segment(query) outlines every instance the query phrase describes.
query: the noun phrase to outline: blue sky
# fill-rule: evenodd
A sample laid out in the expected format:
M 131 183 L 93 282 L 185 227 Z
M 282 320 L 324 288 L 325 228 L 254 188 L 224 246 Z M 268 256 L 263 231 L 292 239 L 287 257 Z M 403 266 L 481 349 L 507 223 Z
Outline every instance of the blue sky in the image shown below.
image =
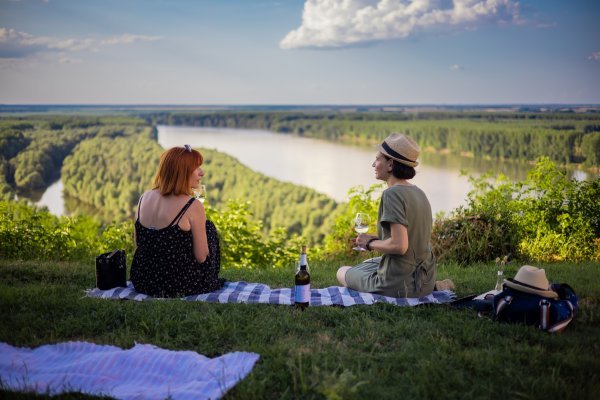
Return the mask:
M 59 104 L 439 104 L 572 103 L 600 103 L 600 0 L 339 0 L 189 0 L 0 0 L 0 104 L 54 103 Z

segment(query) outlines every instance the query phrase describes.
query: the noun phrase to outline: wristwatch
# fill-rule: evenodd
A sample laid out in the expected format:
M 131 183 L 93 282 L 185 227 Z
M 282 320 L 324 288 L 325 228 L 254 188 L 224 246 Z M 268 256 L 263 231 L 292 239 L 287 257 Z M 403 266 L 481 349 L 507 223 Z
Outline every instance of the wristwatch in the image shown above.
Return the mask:
M 376 238 L 371 238 L 366 244 L 365 248 L 370 251 L 371 251 L 370 244 L 374 241 L 379 239 Z

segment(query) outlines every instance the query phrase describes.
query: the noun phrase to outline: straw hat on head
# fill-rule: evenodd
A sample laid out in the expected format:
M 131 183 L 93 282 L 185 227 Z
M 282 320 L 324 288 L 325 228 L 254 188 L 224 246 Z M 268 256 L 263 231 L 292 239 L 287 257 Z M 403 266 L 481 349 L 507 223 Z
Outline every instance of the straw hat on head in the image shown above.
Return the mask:
M 417 144 L 414 140 L 403 134 L 393 133 L 386 138 L 382 143 L 377 146 L 378 151 L 390 158 L 394 160 L 410 167 L 416 167 L 418 164 L 417 160 L 420 150 Z
M 519 270 L 513 279 L 508 278 L 503 283 L 508 287 L 523 292 L 534 294 L 550 298 L 558 298 L 558 294 L 550 289 L 550 285 L 548 280 L 546 277 L 544 269 L 540 269 L 534 266 L 524 265 Z

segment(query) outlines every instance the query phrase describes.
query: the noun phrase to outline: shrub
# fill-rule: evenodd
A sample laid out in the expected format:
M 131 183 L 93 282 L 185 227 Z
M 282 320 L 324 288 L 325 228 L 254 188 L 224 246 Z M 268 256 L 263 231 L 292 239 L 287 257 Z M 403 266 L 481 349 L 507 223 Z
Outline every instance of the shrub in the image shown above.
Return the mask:
M 103 225 L 87 216 L 69 217 L 56 217 L 44 209 L 40 209 L 23 202 L 2 201 L 0 205 L 0 257 L 6 259 L 39 260 L 92 260 L 99 254 L 116 249 L 125 249 L 130 263 L 134 254 L 133 224 L 129 221 Z M 222 213 L 207 206 L 207 216 L 215 223 L 220 234 L 222 263 L 224 267 L 243 268 L 287 267 L 297 259 L 304 239 L 297 236 L 288 239 L 286 229 L 280 228 L 267 238 L 261 235 L 262 223 L 252 221 L 247 203 L 239 203 L 232 201 Z
M 209 207 L 206 208 L 207 216 L 215 225 L 219 233 L 221 248 L 221 258 L 223 267 L 246 268 L 284 267 L 289 265 L 298 258 L 301 244 L 306 242 L 302 237 L 294 236 L 288 240 L 287 233 L 284 228 L 277 229 L 269 236 L 265 238 L 261 233 L 263 223 L 252 220 L 249 210 L 250 202 L 245 203 L 229 201 L 225 210 L 221 212 Z
M 366 189 L 362 186 L 358 186 L 350 189 L 348 193 L 349 201 L 348 205 L 342 213 L 335 218 L 331 233 L 325 237 L 323 250 L 326 255 L 333 256 L 338 256 L 342 254 L 351 255 L 353 252 L 350 242 L 357 235 L 353 228 L 354 224 L 354 218 L 358 212 L 370 214 L 371 220 L 371 225 L 368 233 L 376 233 L 376 227 L 380 193 L 383 187 L 383 184 L 375 184 Z
M 519 194 L 518 202 L 523 211 L 513 220 L 520 235 L 519 251 L 525 258 L 543 261 L 578 261 L 600 259 L 596 238 L 600 237 L 600 228 L 598 223 L 600 206 L 600 180 L 582 182 L 568 179 L 564 171 L 559 170 L 557 166 L 547 159 L 542 158 L 528 175 L 526 183 Z
M 547 158 L 541 158 L 523 182 L 511 182 L 501 174 L 495 181 L 490 181 L 489 176 L 471 179 L 474 189 L 468 196 L 468 205 L 455 211 L 447 218 L 436 221 L 432 239 L 437 259 L 460 262 L 464 264 L 476 261 L 489 261 L 506 254 L 533 261 L 569 261 L 600 260 L 600 217 L 598 211 L 600 207 L 600 180 L 580 182 L 568 179 L 565 173 Z
M 438 218 L 434 223 L 432 234 L 432 247 L 438 261 L 442 262 L 447 261 L 465 265 L 477 262 L 481 260 L 491 260 L 510 253 L 512 249 L 510 235 L 507 231 L 507 226 L 497 223 L 494 216 L 486 215 L 474 215 L 464 208 L 458 208 L 451 218 Z
M 97 238 L 100 227 L 98 223 L 87 217 L 56 217 L 44 209 L 39 209 L 22 202 L 2 201 L 0 205 L 0 257 L 12 259 L 67 260 L 79 260 L 90 259 L 99 251 L 100 245 Z

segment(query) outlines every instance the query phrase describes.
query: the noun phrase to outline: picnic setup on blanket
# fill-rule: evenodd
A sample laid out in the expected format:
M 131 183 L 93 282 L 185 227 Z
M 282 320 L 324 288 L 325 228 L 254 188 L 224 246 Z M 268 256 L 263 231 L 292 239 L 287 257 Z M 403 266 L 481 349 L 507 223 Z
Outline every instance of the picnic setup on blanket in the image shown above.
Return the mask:
M 385 303 L 400 306 L 415 306 L 425 304 L 442 304 L 451 302 L 455 297 L 454 293 L 448 290 L 440 291 L 435 291 L 428 295 L 418 298 L 395 298 L 369 293 L 359 292 L 345 287 L 333 286 L 325 288 L 310 290 L 310 306 L 340 306 L 369 305 L 377 303 Z M 187 301 L 197 301 L 215 303 L 277 304 L 290 306 L 294 304 L 294 294 L 291 288 L 272 289 L 267 285 L 260 283 L 250 283 L 240 281 L 236 282 L 226 282 L 223 288 L 204 294 L 188 296 L 180 299 Z M 104 299 L 146 301 L 153 300 L 153 297 L 136 292 L 131 283 L 127 281 L 127 287 L 119 287 L 106 290 L 95 288 L 87 291 L 87 297 Z
M 310 289 L 310 285 L 305 285 L 306 292 L 303 296 L 303 306 L 340 306 L 369 305 L 379 303 L 393 304 L 399 306 L 415 306 L 425 304 L 449 304 L 456 308 L 472 308 L 478 311 L 480 316 L 486 316 L 496 321 L 510 323 L 533 325 L 543 331 L 554 333 L 562 332 L 575 316 L 578 308 L 578 297 L 573 289 L 568 284 L 560 283 L 550 284 L 545 274 L 545 270 L 524 264 L 518 271 L 514 278 L 509 278 L 502 281 L 498 280 L 496 289 L 477 295 L 468 296 L 457 300 L 454 292 L 450 290 L 434 291 L 428 295 L 416 298 L 401 297 L 397 298 L 371 293 L 360 292 L 346 287 L 336 286 L 318 289 Z M 271 289 L 267 284 L 240 282 L 226 282 L 222 288 L 208 293 L 182 297 L 181 300 L 215 303 L 228 303 L 297 305 L 298 297 L 292 288 Z M 130 281 L 125 282 L 122 274 L 118 286 L 109 289 L 98 284 L 96 288 L 87 290 L 86 295 L 91 298 L 144 301 L 156 299 L 151 296 L 137 292 Z M 115 264 L 124 265 L 123 260 L 119 260 Z M 302 252 L 305 258 L 305 247 Z
M 115 346 L 101 345 L 85 342 L 67 342 L 41 346 L 33 349 L 16 347 L 0 342 L 0 375 L 4 389 L 53 395 L 74 391 L 97 396 L 109 396 L 120 399 L 163 399 L 168 398 L 176 400 L 197 399 L 218 399 L 250 373 L 259 358 L 259 354 L 246 352 L 232 352 L 212 359 L 191 351 L 172 351 L 146 344 L 136 344 L 133 348 L 125 350 Z

